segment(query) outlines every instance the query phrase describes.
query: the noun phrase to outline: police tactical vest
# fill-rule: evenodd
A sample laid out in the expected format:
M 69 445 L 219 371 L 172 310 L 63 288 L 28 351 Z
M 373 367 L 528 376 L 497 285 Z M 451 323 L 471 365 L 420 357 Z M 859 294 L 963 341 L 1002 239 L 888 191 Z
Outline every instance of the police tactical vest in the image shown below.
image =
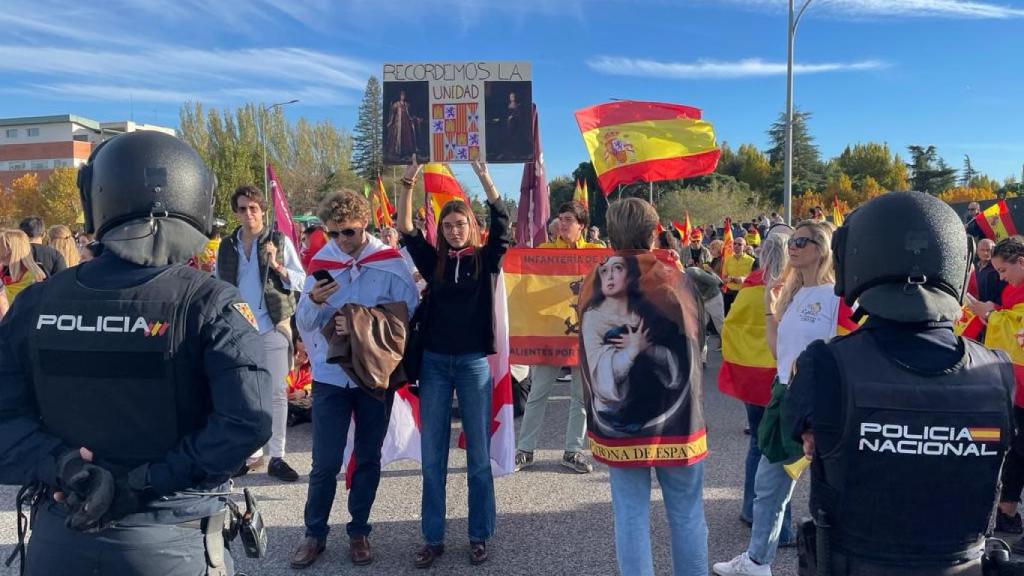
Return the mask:
M 149 461 L 161 460 L 185 436 L 204 426 L 211 400 L 199 362 L 185 351 L 186 313 L 197 290 L 205 282 L 213 281 L 208 275 L 184 266 L 174 266 L 145 283 L 131 288 L 102 290 L 88 288 L 78 283 L 76 271 L 59 274 L 47 281 L 30 328 L 29 350 L 36 401 L 43 426 L 70 447 L 88 447 L 102 460 L 127 469 Z
M 277 247 L 278 261 L 283 262 L 285 251 L 284 235 L 276 231 L 269 233 L 265 230 L 257 240 L 257 259 L 260 277 L 266 279 L 263 289 L 263 304 L 266 308 L 272 322 L 276 325 L 292 317 L 295 311 L 294 297 L 279 275 L 268 270 L 268 260 L 263 248 L 270 241 Z M 219 246 L 216 265 L 218 278 L 238 287 L 239 252 L 237 247 L 241 244 L 239 228 L 222 242 Z M 248 303 L 254 308 L 260 307 L 261 303 Z
M 812 487 L 817 505 L 825 511 L 831 524 L 833 545 L 850 555 L 882 563 L 896 563 L 903 566 L 951 563 L 980 557 L 984 535 L 989 529 L 998 496 L 1000 469 L 1012 435 L 1012 395 L 1014 380 L 1011 364 L 1003 353 L 991 351 L 969 340 L 961 339 L 965 347 L 963 360 L 945 373 L 923 374 L 888 357 L 868 330 L 833 340 L 829 347 L 838 362 L 845 418 L 840 444 L 830 453 L 821 455 L 812 472 Z

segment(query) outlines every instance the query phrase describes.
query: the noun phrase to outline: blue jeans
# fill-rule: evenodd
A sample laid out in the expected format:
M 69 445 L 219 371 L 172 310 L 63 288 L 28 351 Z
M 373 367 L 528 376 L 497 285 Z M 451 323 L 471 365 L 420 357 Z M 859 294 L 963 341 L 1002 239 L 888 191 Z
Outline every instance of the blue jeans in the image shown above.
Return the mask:
M 745 465 L 744 489 L 741 516 L 746 520 L 752 522 L 754 516 L 755 478 L 762 455 L 759 449 L 757 441 L 757 433 L 765 408 L 756 404 L 745 404 L 748 422 L 751 434 Z M 791 519 L 791 506 L 787 504 L 780 538 L 780 542 L 789 544 L 795 541 Z
M 445 538 L 446 486 L 450 445 L 452 394 L 457 394 L 463 430 L 466 438 L 468 494 L 468 534 L 471 542 L 484 542 L 494 534 L 496 519 L 496 505 L 490 459 L 490 434 L 492 418 L 492 381 L 489 367 L 484 354 L 443 355 L 426 351 L 424 355 L 420 378 L 420 422 L 423 489 L 421 515 L 421 529 L 426 544 L 442 544 Z
M 356 420 L 353 454 L 356 464 L 348 497 L 348 509 L 352 519 L 346 526 L 349 536 L 369 535 L 371 529 L 368 520 L 380 480 L 382 445 L 387 431 L 392 397 L 389 393 L 386 401 L 379 400 L 357 388 L 345 388 L 316 381 L 312 387 L 312 421 L 313 429 L 312 464 L 304 515 L 307 536 L 325 540 L 329 530 L 328 521 L 338 482 L 337 477 L 342 467 L 350 422 L 354 415 Z
M 754 511 L 750 542 L 748 548 L 748 556 L 757 563 L 769 566 L 776 556 L 785 515 L 784 510 L 788 509 L 790 500 L 796 483 L 783 468 L 783 463 L 772 464 L 763 455 L 757 469 L 755 484 L 756 496 L 754 502 Z
M 654 467 L 663 495 L 670 531 L 674 576 L 706 576 L 708 572 L 707 526 L 704 514 L 702 490 L 703 486 L 704 466 L 702 462 L 686 467 Z M 654 576 L 650 537 L 650 517 L 651 467 L 627 468 L 609 467 L 609 473 L 614 519 L 616 556 L 620 574 L 624 576 Z

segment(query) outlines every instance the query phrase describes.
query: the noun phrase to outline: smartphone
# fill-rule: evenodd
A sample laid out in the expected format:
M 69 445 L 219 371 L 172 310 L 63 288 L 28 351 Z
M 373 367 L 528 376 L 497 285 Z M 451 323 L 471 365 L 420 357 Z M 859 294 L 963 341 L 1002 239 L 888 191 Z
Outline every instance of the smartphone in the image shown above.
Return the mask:
M 326 281 L 329 283 L 335 281 L 329 271 L 322 269 L 314 272 L 313 275 L 315 279 L 319 281 L 322 280 Z

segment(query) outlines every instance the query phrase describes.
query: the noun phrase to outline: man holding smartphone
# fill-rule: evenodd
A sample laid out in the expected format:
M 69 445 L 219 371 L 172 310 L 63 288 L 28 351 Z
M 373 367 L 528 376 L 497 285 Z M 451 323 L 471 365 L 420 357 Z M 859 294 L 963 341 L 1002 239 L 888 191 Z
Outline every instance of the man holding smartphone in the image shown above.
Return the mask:
M 357 461 L 347 502 L 351 520 L 346 527 L 350 542 L 350 560 L 356 565 L 370 564 L 373 559 L 368 538 L 371 530 L 368 520 L 380 479 L 381 449 L 388 427 L 392 395 L 382 400 L 361 390 L 340 365 L 326 362 L 328 344 L 321 330 L 332 323 L 338 334 L 345 334 L 349 328 L 336 312 L 349 303 L 370 307 L 397 302 L 406 303 L 411 318 L 420 297 L 409 270 L 398 251 L 366 232 L 371 211 L 364 197 L 346 189 L 329 194 L 321 203 L 318 216 L 327 228 L 329 241 L 310 261 L 311 275 L 298 305 L 296 324 L 309 353 L 314 383 L 312 387 L 313 462 L 304 514 L 305 537 L 295 551 L 291 563 L 292 568 L 304 568 L 312 565 L 325 548 L 329 528 L 328 521 L 345 452 L 349 426 L 355 421 L 353 456 Z

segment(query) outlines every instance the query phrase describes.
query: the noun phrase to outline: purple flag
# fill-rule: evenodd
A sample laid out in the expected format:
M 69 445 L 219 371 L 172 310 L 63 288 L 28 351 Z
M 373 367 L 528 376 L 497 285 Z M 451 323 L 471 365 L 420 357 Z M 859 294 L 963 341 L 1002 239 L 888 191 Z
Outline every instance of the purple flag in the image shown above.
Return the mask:
M 532 108 L 532 114 L 534 161 L 525 163 L 521 184 L 515 235 L 517 243 L 520 247 L 534 247 L 546 241 L 546 226 L 550 213 L 548 191 L 541 148 L 537 107 L 533 103 Z
M 271 196 L 271 203 L 273 207 L 273 228 L 292 240 L 293 246 L 298 247 L 300 243 L 298 238 L 297 231 L 294 225 L 284 192 L 269 161 L 266 167 Z

